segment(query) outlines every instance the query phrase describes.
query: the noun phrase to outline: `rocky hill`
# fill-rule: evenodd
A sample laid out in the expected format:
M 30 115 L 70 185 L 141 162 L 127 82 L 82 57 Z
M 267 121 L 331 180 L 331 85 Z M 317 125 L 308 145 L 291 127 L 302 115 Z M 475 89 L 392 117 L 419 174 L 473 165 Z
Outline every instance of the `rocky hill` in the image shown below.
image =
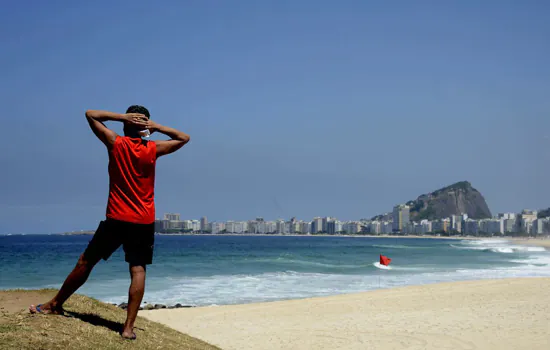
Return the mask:
M 412 200 L 406 203 L 410 208 L 410 219 L 413 221 L 419 221 L 425 219 L 431 220 L 440 219 L 464 213 L 473 219 L 480 219 L 493 217 L 482 194 L 478 191 L 467 181 L 462 181 L 427 194 L 420 195 L 416 200 Z M 388 214 L 375 217 L 372 219 L 380 219 Z

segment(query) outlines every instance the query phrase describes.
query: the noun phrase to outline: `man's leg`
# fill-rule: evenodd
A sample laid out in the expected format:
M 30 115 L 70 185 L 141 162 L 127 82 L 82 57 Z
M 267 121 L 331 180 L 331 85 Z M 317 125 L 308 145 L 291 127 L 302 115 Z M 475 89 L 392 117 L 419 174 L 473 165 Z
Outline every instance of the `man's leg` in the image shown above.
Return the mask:
M 129 295 L 127 313 L 127 317 L 122 334 L 122 337 L 130 339 L 134 339 L 136 336 L 133 331 L 134 325 L 141 302 L 143 298 L 145 286 L 146 269 L 145 265 L 130 265 L 131 284 L 129 290 Z
M 38 307 L 31 304 L 29 309 L 31 313 L 41 312 L 44 313 L 52 313 L 57 314 L 62 313 L 62 306 L 68 298 L 80 288 L 86 281 L 92 270 L 101 258 L 106 259 L 120 246 L 121 242 L 115 226 L 107 221 L 101 221 L 95 233 L 84 252 L 80 257 L 76 265 L 65 281 L 63 285 L 55 297 L 48 302 Z
M 68 276 L 56 296 L 51 300 L 41 305 L 39 310 L 33 305 L 29 307 L 31 313 L 35 313 L 39 312 L 48 313 L 59 314 L 63 311 L 62 307 L 66 300 L 84 284 L 93 268 L 101 258 L 97 257 L 88 258 L 83 254 L 82 254 L 73 270 Z

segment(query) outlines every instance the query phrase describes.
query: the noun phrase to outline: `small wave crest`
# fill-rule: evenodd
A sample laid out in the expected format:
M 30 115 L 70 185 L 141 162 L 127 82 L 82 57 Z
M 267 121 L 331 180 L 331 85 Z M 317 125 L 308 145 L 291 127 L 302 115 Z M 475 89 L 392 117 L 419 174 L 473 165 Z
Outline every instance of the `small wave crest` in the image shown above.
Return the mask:
M 289 265 L 296 266 L 315 267 L 331 269 L 353 269 L 364 268 L 370 264 L 359 264 L 355 265 L 349 264 L 337 264 L 325 263 L 317 261 L 312 261 L 293 258 L 289 258 L 282 256 L 275 258 L 269 258 L 248 260 L 248 262 L 253 261 L 253 262 L 275 264 Z
M 414 246 L 400 245 L 392 245 L 374 244 L 369 246 L 374 248 L 391 249 L 424 249 L 429 247 Z
M 461 241 L 461 245 L 450 244 L 450 246 L 457 249 L 470 250 L 475 250 L 487 252 L 500 253 L 506 254 L 526 252 L 544 252 L 547 250 L 543 247 L 528 246 L 512 245 L 508 241 L 502 240 L 480 240 L 478 241 Z

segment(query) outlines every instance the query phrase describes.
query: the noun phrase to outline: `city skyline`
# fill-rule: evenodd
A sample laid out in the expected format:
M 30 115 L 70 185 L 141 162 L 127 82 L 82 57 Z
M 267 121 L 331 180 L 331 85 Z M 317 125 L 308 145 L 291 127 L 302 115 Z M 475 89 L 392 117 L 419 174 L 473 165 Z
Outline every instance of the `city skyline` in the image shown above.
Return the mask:
M 390 219 L 365 219 L 341 221 L 334 217 L 314 217 L 311 221 L 297 219 L 293 217 L 287 221 L 281 218 L 274 220 L 265 220 L 262 216 L 244 221 L 230 220 L 223 222 L 213 221 L 209 222 L 206 216 L 196 219 L 181 219 L 180 213 L 165 213 L 163 219 L 156 218 L 155 225 L 157 232 L 172 233 L 180 232 L 221 233 L 280 234 L 384 234 L 432 234 L 437 233 L 453 235 L 508 234 L 546 235 L 550 233 L 550 215 L 539 218 L 536 210 L 525 209 L 518 213 L 506 212 L 497 214 L 490 218 L 478 219 L 470 219 L 467 214 L 453 215 L 443 218 L 431 220 L 424 219 L 416 221 L 409 219 L 409 207 L 405 203 L 394 206 L 393 211 L 386 214 Z

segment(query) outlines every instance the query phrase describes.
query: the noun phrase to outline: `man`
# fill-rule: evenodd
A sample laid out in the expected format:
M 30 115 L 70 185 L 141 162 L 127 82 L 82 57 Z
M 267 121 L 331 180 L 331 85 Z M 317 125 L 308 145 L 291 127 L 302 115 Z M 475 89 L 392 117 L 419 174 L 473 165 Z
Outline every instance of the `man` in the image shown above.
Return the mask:
M 107 260 L 114 251 L 122 244 L 125 254 L 125 261 L 129 263 L 131 279 L 126 320 L 121 336 L 127 339 L 136 339 L 133 327 L 144 294 L 146 265 L 151 264 L 153 255 L 155 210 L 154 197 L 155 168 L 157 158 L 176 151 L 189 142 L 190 138 L 186 133 L 158 124 L 150 120 L 150 113 L 144 106 L 129 106 L 125 114 L 96 110 L 88 110 L 85 115 L 93 133 L 107 146 L 109 157 L 109 194 L 105 220 L 101 221 L 97 230 L 83 254 L 55 297 L 47 303 L 30 307 L 30 313 L 59 314 L 63 313 L 63 303 L 84 284 L 93 268 L 102 259 Z M 143 140 L 141 134 L 147 130 L 151 133 L 158 132 L 167 135 L 172 140 L 158 141 Z M 119 136 L 102 123 L 106 121 L 118 121 L 124 123 L 124 137 Z

